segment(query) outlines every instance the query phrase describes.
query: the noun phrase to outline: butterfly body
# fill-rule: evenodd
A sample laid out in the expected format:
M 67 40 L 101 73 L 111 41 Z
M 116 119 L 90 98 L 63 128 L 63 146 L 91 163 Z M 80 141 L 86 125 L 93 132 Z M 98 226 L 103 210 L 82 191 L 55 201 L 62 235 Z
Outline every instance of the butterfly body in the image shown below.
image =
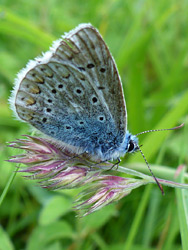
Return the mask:
M 91 24 L 81 24 L 75 29 L 67 34 L 55 43 L 49 52 L 45 53 L 42 57 L 30 62 L 25 69 L 18 74 L 14 91 L 10 100 L 12 107 L 19 119 L 27 122 L 51 138 L 70 148 L 77 153 L 87 152 L 93 157 L 102 161 L 116 159 L 128 152 L 132 152 L 137 149 L 138 139 L 127 131 L 127 116 L 121 81 L 118 72 L 117 68 L 108 48 L 97 30 Z

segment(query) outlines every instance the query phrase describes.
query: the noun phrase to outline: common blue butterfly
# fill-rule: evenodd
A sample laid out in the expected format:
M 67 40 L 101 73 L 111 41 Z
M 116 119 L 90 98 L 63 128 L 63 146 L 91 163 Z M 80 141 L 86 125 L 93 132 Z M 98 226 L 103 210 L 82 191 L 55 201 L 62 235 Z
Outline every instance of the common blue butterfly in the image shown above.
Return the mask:
M 29 123 L 40 131 L 58 141 L 65 146 L 78 153 L 86 152 L 95 158 L 102 161 L 109 160 L 114 160 L 122 156 L 127 152 L 133 152 L 138 148 L 138 138 L 127 131 L 127 115 L 121 82 L 115 62 L 107 46 L 98 31 L 90 24 L 81 24 L 54 43 L 52 48 L 41 57 L 29 62 L 27 66 L 18 75 L 13 93 L 11 99 L 12 107 L 19 118 Z
M 15 112 L 18 118 L 30 124 L 51 138 L 51 140 L 58 142 L 61 146 L 69 149 L 77 154 L 87 153 L 97 161 L 117 160 L 126 153 L 139 150 L 142 154 L 149 168 L 149 166 L 138 144 L 137 136 L 131 134 L 127 129 L 127 114 L 122 85 L 115 62 L 107 46 L 98 31 L 90 24 L 80 24 L 78 27 L 66 34 L 59 40 L 54 43 L 50 51 L 30 62 L 18 75 L 15 86 L 10 101 L 12 108 Z M 150 131 L 141 132 L 143 133 L 150 132 Z M 159 186 L 160 185 L 154 177 Z

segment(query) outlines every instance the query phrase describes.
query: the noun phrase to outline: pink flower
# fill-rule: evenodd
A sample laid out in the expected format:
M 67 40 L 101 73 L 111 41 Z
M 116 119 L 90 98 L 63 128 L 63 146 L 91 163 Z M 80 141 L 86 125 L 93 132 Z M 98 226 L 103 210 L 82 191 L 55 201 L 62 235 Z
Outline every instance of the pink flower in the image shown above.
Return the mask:
M 119 200 L 130 193 L 132 190 L 142 185 L 144 185 L 148 183 L 148 181 L 141 179 L 125 178 L 117 176 L 105 175 L 101 175 L 95 184 L 92 183 L 89 187 L 79 194 L 79 197 L 76 202 L 79 204 L 74 207 L 77 209 L 82 211 L 82 215 L 84 216 L 89 214 L 113 202 L 115 202 Z
M 118 176 L 109 175 L 111 169 L 113 168 L 113 164 L 108 162 L 93 162 L 88 154 L 82 154 L 78 155 L 70 151 L 66 148 L 61 149 L 47 140 L 38 137 L 26 136 L 26 139 L 19 139 L 9 144 L 9 147 L 11 147 L 25 150 L 25 153 L 13 157 L 7 161 L 11 162 L 24 164 L 27 167 L 22 167 L 17 170 L 28 174 L 24 177 L 37 180 L 42 187 L 52 190 L 61 189 L 65 189 L 83 187 L 83 191 L 79 194 L 74 208 L 81 211 L 82 216 L 87 215 L 111 203 L 119 200 L 125 196 L 131 193 L 132 190 L 142 185 L 145 185 L 149 183 L 156 183 L 152 176 L 149 176 L 137 171 L 120 166 L 113 169 L 117 172 L 135 176 L 138 178 L 125 178 Z M 157 179 L 159 183 L 167 186 L 183 188 L 188 188 L 188 185 L 176 183 L 167 180 Z

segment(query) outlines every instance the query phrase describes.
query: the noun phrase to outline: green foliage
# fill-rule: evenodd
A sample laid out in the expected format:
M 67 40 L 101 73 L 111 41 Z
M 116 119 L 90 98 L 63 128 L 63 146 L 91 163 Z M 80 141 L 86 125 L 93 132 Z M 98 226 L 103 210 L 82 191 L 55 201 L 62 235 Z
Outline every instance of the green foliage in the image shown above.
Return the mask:
M 2 0 L 0 4 L 0 146 L 0 190 L 2 194 L 0 201 L 0 249 L 92 249 L 127 249 L 136 250 L 163 249 L 167 250 L 188 249 L 187 191 L 178 190 L 175 194 L 173 189 L 166 188 L 164 198 L 154 185 L 138 189 L 116 204 L 107 207 L 85 218 L 78 219 L 70 207 L 78 190 L 72 190 L 57 192 L 50 192 L 39 187 L 34 187 L 34 183 L 24 180 L 18 173 L 12 184 L 11 174 L 15 170 L 13 164 L 4 161 L 15 154 L 15 150 L 6 148 L 6 142 L 20 138 L 22 134 L 29 134 L 29 127 L 13 118 L 7 102 L 17 72 L 25 66 L 28 60 L 32 59 L 48 49 L 54 39 L 58 38 L 65 32 L 69 31 L 80 23 L 89 22 L 99 29 L 115 58 L 123 82 L 128 112 L 128 129 L 135 134 L 148 129 L 172 127 L 186 121 L 186 116 L 188 112 L 188 33 L 187 25 L 188 21 L 188 2 L 184 0 L 157 1 L 145 0 L 132 0 L 76 1 L 70 0 L 40 1 Z M 157 168 L 152 168 L 156 176 L 173 180 L 176 168 L 182 164 L 186 165 L 188 160 L 188 142 L 188 126 L 186 125 L 182 130 L 156 133 L 140 136 L 140 142 L 144 144 L 143 151 L 149 162 L 157 164 Z M 137 154 L 123 160 L 123 166 L 132 161 L 133 166 L 140 167 L 136 162 L 144 160 Z M 181 174 L 178 181 L 184 181 Z M 145 165 L 144 172 L 148 171 Z

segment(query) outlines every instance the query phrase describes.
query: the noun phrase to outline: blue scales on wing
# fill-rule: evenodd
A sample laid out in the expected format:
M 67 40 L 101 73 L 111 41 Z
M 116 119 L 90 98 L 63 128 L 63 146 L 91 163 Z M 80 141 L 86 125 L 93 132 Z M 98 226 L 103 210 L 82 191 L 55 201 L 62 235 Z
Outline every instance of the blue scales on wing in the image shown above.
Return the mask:
M 110 53 L 108 48 L 97 30 L 89 24 L 82 24 L 67 34 L 60 40 L 56 41 L 50 52 L 45 53 L 43 57 L 37 59 L 29 64 L 25 70 L 18 76 L 17 85 L 15 88 L 14 99 L 16 112 L 19 118 L 29 123 L 45 134 L 71 147 L 73 146 L 78 152 L 87 152 L 102 160 L 107 160 L 112 153 L 122 144 L 126 133 L 126 110 L 121 82 L 115 63 Z

